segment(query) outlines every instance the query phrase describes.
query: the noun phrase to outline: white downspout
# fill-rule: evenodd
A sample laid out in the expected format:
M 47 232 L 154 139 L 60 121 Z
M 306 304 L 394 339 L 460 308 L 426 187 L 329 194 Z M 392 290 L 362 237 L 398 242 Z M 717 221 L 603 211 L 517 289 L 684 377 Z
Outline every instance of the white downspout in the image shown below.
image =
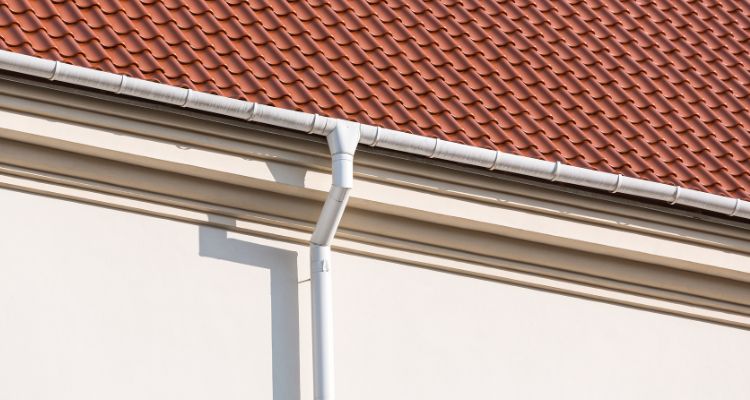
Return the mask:
M 332 159 L 332 184 L 311 238 L 310 248 L 312 326 L 313 352 L 314 398 L 318 400 L 335 400 L 333 336 L 332 287 L 331 276 L 331 252 L 330 245 L 346 207 L 350 191 L 353 184 L 353 156 L 360 138 L 360 124 L 337 119 L 334 129 L 326 135 Z

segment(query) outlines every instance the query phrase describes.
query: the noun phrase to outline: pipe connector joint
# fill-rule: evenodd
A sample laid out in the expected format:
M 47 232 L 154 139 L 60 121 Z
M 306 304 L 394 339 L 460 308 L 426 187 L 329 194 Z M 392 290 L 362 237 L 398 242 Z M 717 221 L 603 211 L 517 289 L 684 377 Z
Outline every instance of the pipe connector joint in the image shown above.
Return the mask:
M 311 271 L 312 273 L 325 272 L 330 272 L 330 261 L 331 253 L 330 246 L 321 246 L 314 243 L 310 245 L 310 257 Z
M 331 155 L 334 156 L 341 154 L 346 154 L 353 157 L 360 139 L 360 123 L 342 120 L 337 120 L 335 128 L 329 133 L 326 136 Z

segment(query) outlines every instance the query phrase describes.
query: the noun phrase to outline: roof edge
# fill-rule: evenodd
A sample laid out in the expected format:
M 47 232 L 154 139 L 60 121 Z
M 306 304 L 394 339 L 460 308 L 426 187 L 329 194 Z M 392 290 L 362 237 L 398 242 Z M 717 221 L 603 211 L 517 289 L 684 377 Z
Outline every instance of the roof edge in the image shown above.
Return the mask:
M 619 193 L 718 213 L 731 217 L 750 219 L 750 202 L 743 200 L 661 183 L 547 161 L 491 150 L 364 124 L 360 124 L 360 144 L 399 151 L 407 153 L 536 178 L 552 182 L 559 182 L 609 192 L 615 195 Z M 244 101 L 129 77 L 55 61 L 0 50 L 0 69 L 41 78 L 192 109 L 317 135 L 328 135 L 340 120 L 333 118 Z

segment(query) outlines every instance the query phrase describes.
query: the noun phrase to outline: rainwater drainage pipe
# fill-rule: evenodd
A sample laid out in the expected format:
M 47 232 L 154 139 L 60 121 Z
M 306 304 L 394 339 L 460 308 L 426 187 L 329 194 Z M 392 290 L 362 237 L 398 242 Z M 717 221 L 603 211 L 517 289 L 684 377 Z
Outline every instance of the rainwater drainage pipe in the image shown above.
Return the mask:
M 0 69 L 101 90 L 218 114 L 314 134 L 326 136 L 332 160 L 332 183 L 310 241 L 311 291 L 312 318 L 314 390 L 316 400 L 331 400 L 335 398 L 334 387 L 333 320 L 331 287 L 331 251 L 330 246 L 346 207 L 353 181 L 353 156 L 360 139 L 361 127 L 359 123 L 277 108 L 124 76 L 0 50 Z
M 332 158 L 332 185 L 311 238 L 310 247 L 315 398 L 319 400 L 334 400 L 334 392 L 330 245 L 345 209 L 352 185 L 353 156 L 358 143 L 433 158 L 557 182 L 687 206 L 750 220 L 750 202 L 675 186 L 511 154 L 398 131 L 253 103 L 110 73 L 45 59 L 0 50 L 0 69 L 27 75 L 217 114 L 308 133 L 326 136 Z
M 310 245 L 311 298 L 312 312 L 313 363 L 314 395 L 315 400 L 335 400 L 333 321 L 331 269 L 331 250 L 330 246 L 346 207 L 353 182 L 353 156 L 360 138 L 359 123 L 337 120 L 333 129 L 326 136 L 332 160 L 332 183 L 311 238 Z

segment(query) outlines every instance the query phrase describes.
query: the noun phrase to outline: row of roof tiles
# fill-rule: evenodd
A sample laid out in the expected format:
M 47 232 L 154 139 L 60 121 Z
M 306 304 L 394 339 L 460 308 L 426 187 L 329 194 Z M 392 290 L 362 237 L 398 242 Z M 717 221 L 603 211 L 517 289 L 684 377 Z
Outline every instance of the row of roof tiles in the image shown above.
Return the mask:
M 0 48 L 212 93 L 412 132 L 418 134 L 672 184 L 744 199 L 750 198 L 750 72 L 750 6 L 744 2 L 620 1 L 444 1 L 234 2 L 190 0 L 170 1 L 41 1 L 7 1 L 0 5 Z

